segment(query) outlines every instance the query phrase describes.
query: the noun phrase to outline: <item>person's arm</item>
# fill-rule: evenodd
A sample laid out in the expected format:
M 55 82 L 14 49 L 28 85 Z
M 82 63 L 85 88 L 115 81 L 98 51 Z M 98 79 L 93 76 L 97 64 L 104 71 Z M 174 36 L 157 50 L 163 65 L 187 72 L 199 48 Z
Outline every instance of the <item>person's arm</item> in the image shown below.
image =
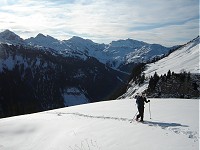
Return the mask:
M 145 96 L 144 99 L 144 101 L 147 103 L 151 101 L 149 100 L 147 100 Z

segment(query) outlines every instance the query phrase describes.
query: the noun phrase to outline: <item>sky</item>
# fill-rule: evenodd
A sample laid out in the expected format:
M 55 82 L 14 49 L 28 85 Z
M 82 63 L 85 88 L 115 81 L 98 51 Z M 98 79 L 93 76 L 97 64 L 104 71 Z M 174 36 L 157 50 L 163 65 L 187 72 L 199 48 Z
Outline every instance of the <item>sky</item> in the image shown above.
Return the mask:
M 79 36 L 83 38 L 90 39 L 98 43 L 105 43 L 107 44 L 114 40 L 125 39 L 129 38 L 150 43 L 157 43 L 166 46 L 173 46 L 179 44 L 184 44 L 199 35 L 199 0 L 0 0 L 0 32 L 8 29 L 14 32 L 24 39 L 31 37 L 34 37 L 39 33 L 52 36 L 60 40 L 65 40 L 70 38 L 73 36 Z

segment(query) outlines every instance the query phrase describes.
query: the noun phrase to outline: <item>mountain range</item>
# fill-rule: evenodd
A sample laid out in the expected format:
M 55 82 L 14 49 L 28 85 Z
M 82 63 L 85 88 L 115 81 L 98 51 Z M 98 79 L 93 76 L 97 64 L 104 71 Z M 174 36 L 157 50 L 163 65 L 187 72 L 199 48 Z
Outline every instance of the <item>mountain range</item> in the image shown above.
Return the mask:
M 24 40 L 17 35 L 13 32 L 8 30 L 4 30 L 6 31 L 0 33 L 0 42 L 15 44 L 26 45 L 40 48 L 45 50 L 50 49 L 53 53 L 57 54 L 61 54 L 66 57 L 78 57 L 84 60 L 90 57 L 94 57 L 95 58 L 102 63 L 114 69 L 122 70 L 128 72 L 133 71 L 131 66 L 129 70 L 126 66 L 135 64 L 147 61 L 152 59 L 157 56 L 161 56 L 168 53 L 172 47 L 168 48 L 158 44 L 151 44 L 131 39 L 113 41 L 109 44 L 99 44 L 92 41 L 88 39 L 82 39 L 84 38 L 74 36 L 68 40 L 61 41 L 52 37 L 48 35 L 46 36 L 40 33 L 36 37 L 32 37 Z
M 98 44 L 88 39 L 84 39 L 80 37 L 72 37 L 72 39 L 60 41 L 48 35 L 39 34 L 35 37 L 32 37 L 24 40 L 13 32 L 6 29 L 5 31 L 0 33 L 0 117 L 5 117 L 41 111 L 75 105 L 102 101 L 111 99 L 115 99 L 125 93 L 131 79 L 131 74 L 135 74 L 134 68 L 141 63 L 145 63 L 166 55 L 173 50 L 175 50 L 179 47 L 176 46 L 168 48 L 158 44 L 150 44 L 140 41 L 130 39 L 114 41 L 109 44 Z

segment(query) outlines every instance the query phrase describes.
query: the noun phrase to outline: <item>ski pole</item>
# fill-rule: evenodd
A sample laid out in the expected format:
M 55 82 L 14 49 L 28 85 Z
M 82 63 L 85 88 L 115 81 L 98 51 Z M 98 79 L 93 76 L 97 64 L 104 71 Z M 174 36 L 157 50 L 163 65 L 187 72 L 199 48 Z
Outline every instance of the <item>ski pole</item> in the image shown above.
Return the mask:
M 150 101 L 149 104 L 149 108 L 150 120 L 151 118 L 151 114 L 150 105 Z
M 130 123 L 132 123 L 138 112 L 139 111 L 137 111 Z

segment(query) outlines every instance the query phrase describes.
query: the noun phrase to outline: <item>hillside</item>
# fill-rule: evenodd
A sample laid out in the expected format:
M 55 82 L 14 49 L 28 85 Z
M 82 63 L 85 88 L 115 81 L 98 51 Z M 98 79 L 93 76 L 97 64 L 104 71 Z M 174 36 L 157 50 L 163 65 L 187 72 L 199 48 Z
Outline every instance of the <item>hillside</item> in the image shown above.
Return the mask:
M 198 124 L 199 104 L 199 100 L 167 99 L 151 99 L 150 107 L 152 119 L 149 119 L 149 105 L 148 103 L 145 109 L 145 123 L 140 123 L 135 121 L 131 124 L 130 122 L 135 113 L 137 112 L 134 99 L 126 99 L 122 100 L 119 100 L 95 103 L 76 106 L 60 109 L 27 115 L 8 118 L 0 119 L 0 149 L 3 150 L 34 150 L 38 149 L 47 150 L 120 150 L 124 149 L 127 150 L 139 149 L 144 150 L 197 150 L 199 141 L 199 128 Z
M 188 97 L 194 97 L 197 98 L 199 97 L 200 86 L 199 88 L 200 83 L 200 79 L 199 72 L 200 74 L 199 65 L 199 35 L 198 37 L 184 45 L 177 50 L 173 52 L 169 55 L 158 61 L 150 64 L 145 65 L 145 68 L 141 75 L 141 76 L 144 75 L 143 79 L 146 79 L 139 84 L 132 80 L 129 84 L 129 86 L 125 94 L 118 98 L 133 97 L 136 93 L 140 93 L 148 89 L 149 91 L 149 84 L 151 79 L 157 80 L 154 84 L 155 88 L 157 88 L 157 91 L 152 91 L 155 93 L 148 93 L 150 97 L 151 95 L 158 96 L 159 91 L 160 92 L 164 92 L 159 88 L 168 89 L 168 93 L 164 93 L 164 95 L 162 96 L 162 93 L 161 94 L 162 97 L 182 97 L 187 97 L 187 92 L 188 94 L 195 93 Z M 185 88 L 189 90 L 182 89 L 178 94 L 176 93 L 181 87 L 187 87 Z M 174 74 L 170 80 L 168 75 L 167 75 L 170 70 L 170 74 Z M 189 80 L 184 80 L 187 78 Z M 154 79 L 157 78 L 158 76 L 158 79 Z M 159 83 L 161 84 L 156 84 Z M 173 88 L 176 87 L 178 88 Z
M 86 103 L 106 100 L 110 98 L 111 99 L 113 93 L 116 93 L 125 85 L 123 81 L 127 79 L 127 74 L 114 70 L 111 68 L 107 67 L 96 59 L 91 57 L 84 60 L 75 57 L 67 57 L 53 53 L 54 52 L 44 51 L 40 49 L 21 46 L 17 46 L 4 44 L 0 44 L 0 118 L 5 117 L 30 113 L 69 106 Z
M 199 62 L 199 44 L 200 46 L 199 35 L 198 37 L 183 46 L 174 52 L 169 55 L 169 56 L 162 59 L 154 63 L 147 65 L 147 69 L 144 73 L 148 75 L 148 76 L 152 76 L 156 71 L 159 75 L 167 73 L 168 70 L 170 70 L 176 73 L 180 73 L 183 70 L 187 71 L 185 72 L 196 73 L 200 73 Z

